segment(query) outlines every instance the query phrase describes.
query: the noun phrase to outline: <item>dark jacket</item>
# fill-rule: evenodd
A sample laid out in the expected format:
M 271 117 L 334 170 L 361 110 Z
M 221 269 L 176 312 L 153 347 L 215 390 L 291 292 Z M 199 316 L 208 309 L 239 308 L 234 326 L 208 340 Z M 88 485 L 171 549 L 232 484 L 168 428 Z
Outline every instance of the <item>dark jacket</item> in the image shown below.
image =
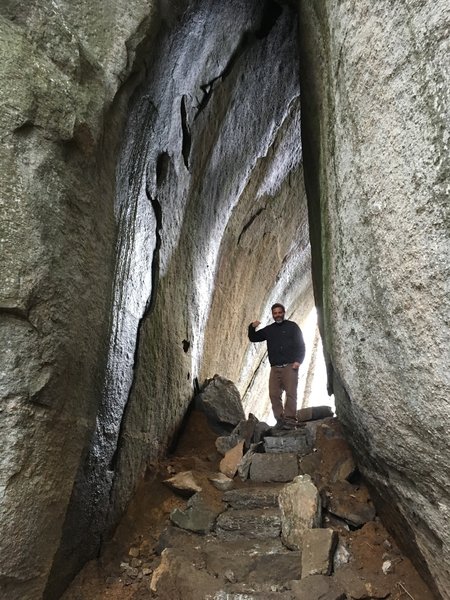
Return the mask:
M 294 321 L 285 320 L 281 323 L 273 323 L 258 331 L 250 324 L 248 328 L 248 336 L 251 342 L 258 342 L 267 341 L 268 356 L 271 366 L 287 364 L 295 362 L 303 363 L 305 353 L 305 346 L 301 330 Z

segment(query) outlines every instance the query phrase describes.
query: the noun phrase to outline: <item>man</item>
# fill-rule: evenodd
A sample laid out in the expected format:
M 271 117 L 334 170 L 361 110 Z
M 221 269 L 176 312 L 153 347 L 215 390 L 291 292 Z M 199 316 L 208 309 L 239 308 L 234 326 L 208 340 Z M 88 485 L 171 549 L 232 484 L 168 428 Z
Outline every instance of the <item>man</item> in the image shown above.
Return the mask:
M 255 329 L 260 325 L 260 321 L 253 321 L 248 328 L 248 336 L 251 342 L 267 342 L 268 355 L 271 368 L 269 383 L 269 392 L 273 413 L 277 421 L 277 426 L 287 429 L 294 428 L 296 425 L 298 370 L 305 357 L 305 346 L 301 330 L 296 323 L 285 319 L 285 309 L 282 304 L 276 303 L 271 307 L 274 323 L 258 331 Z M 283 409 L 282 394 L 284 390 L 286 394 L 286 401 Z

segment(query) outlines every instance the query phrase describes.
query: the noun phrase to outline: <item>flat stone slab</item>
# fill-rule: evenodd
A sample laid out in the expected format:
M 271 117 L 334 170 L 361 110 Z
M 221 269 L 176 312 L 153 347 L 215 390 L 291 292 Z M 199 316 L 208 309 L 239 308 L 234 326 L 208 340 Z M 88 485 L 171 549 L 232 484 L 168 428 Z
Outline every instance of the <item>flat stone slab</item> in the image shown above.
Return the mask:
M 220 472 L 215 474 L 208 477 L 209 481 L 220 491 L 226 491 L 231 490 L 234 484 L 232 479 Z
M 239 489 L 235 489 L 228 491 L 223 495 L 222 500 L 228 504 L 233 508 L 245 508 L 249 509 L 258 508 L 274 507 L 278 508 L 278 496 L 284 485 L 277 485 L 272 487 L 248 487 Z
M 268 509 L 230 509 L 218 516 L 216 523 L 215 532 L 218 537 L 224 539 L 236 539 L 236 537 L 244 537 L 250 539 L 262 539 L 279 537 L 281 530 L 281 519 L 279 509 L 272 508 Z
M 195 493 L 203 491 L 201 487 L 195 479 L 192 471 L 184 471 L 176 474 L 172 477 L 163 481 L 164 485 L 165 484 L 173 490 L 183 496 L 191 496 Z
M 312 575 L 330 575 L 332 568 L 332 561 L 337 542 L 337 536 L 336 532 L 328 528 L 325 529 L 317 528 L 308 530 L 304 533 L 302 547 L 302 578 Z
M 292 600 L 292 593 L 289 591 L 281 592 L 255 591 L 247 586 L 237 591 L 229 591 L 221 590 L 216 592 L 214 596 L 214 600 Z
M 330 406 L 324 405 L 320 406 L 314 407 L 309 407 L 297 410 L 297 420 L 303 422 L 327 418 L 333 416 L 333 412 Z
M 264 439 L 264 448 L 266 453 L 294 453 L 300 456 L 308 455 L 312 450 L 312 445 L 310 442 L 310 437 L 306 429 L 291 432 L 287 435 L 267 436 Z
M 237 555 L 233 550 L 233 545 L 228 542 L 222 542 L 220 550 L 216 551 L 208 546 L 206 558 L 208 572 L 220 579 L 224 574 L 229 581 L 235 583 L 243 582 L 253 584 L 257 583 L 270 582 L 274 584 L 284 584 L 288 581 L 301 578 L 301 566 L 300 553 L 287 551 L 274 554 L 262 552 L 257 552 Z
M 250 479 L 254 481 L 263 482 L 288 482 L 293 480 L 298 474 L 298 462 L 297 455 L 293 453 L 266 453 L 262 454 L 254 454 L 250 468 Z

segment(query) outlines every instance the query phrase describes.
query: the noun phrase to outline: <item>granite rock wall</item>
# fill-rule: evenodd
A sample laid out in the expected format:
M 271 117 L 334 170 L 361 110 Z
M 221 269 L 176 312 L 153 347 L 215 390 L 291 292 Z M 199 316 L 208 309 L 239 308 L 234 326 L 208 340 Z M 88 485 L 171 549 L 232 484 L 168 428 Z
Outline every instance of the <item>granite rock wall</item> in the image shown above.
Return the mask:
M 364 474 L 377 490 L 379 510 L 415 558 L 417 566 L 445 599 L 450 598 L 450 531 L 448 524 L 450 501 L 450 447 L 447 433 L 450 425 L 449 331 L 449 204 L 448 199 L 449 47 L 450 11 L 446 1 L 377 2 L 318 2 L 299 1 L 304 168 L 310 208 L 314 283 L 330 377 L 330 387 L 334 390 L 338 414 L 357 453 Z
M 2 166 L 0 177 L 0 413 L 0 489 L 0 596 L 13 599 L 40 598 L 61 536 L 62 526 L 77 471 L 93 430 L 101 395 L 108 343 L 111 284 L 115 259 L 114 175 L 121 124 L 120 112 L 112 106 L 121 102 L 124 81 L 130 76 L 136 48 L 144 37 L 143 29 L 152 11 L 150 3 L 117 2 L 106 10 L 102 2 L 42 2 L 2 2 L 0 9 L 2 60 L 0 71 L 0 159 Z

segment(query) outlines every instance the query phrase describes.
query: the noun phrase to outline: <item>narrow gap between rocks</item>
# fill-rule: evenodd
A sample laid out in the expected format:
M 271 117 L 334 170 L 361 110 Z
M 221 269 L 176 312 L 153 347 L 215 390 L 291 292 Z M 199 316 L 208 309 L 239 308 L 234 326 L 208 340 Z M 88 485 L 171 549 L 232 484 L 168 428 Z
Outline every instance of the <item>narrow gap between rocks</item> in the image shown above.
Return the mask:
M 112 540 L 104 544 L 100 558 L 86 565 L 63 599 L 130 598 L 237 600 L 241 598 L 313 598 L 325 593 L 336 600 L 369 597 L 399 600 L 411 590 L 421 590 L 421 600 L 433 598 L 378 519 L 368 489 L 361 477 L 326 394 L 326 373 L 315 307 L 300 316 L 308 353 L 299 383 L 299 427 L 292 433 L 273 429 L 271 413 L 261 407 L 263 397 L 255 379 L 267 382 L 265 357 L 249 356 L 255 370 L 241 387 L 256 399 L 246 419 L 240 402 L 232 404 L 239 394 L 229 380 L 212 379 L 222 390 L 218 407 L 205 402 L 207 386 L 186 410 L 172 401 L 187 391 L 168 387 L 177 377 L 172 364 L 150 364 L 153 380 L 164 379 L 164 388 L 151 390 L 155 397 L 148 398 L 149 387 L 138 351 L 159 346 L 161 332 L 159 322 L 141 338 L 160 294 L 166 293 L 156 312 L 159 318 L 171 309 L 170 324 L 177 319 L 169 303 L 176 297 L 186 322 L 180 321 L 175 345 L 187 362 L 182 383 L 198 390 L 198 368 L 193 357 L 202 329 L 191 331 L 201 320 L 199 314 L 208 312 L 214 286 L 222 277 L 225 286 L 243 271 L 247 277 L 247 262 L 261 239 L 265 247 L 251 283 L 262 280 L 274 261 L 280 264 L 271 291 L 259 289 L 250 300 L 266 315 L 272 301 L 292 299 L 292 313 L 312 298 L 307 218 L 298 219 L 303 174 L 297 122 L 288 109 L 300 93 L 297 86 L 284 90 L 286 104 L 263 114 L 266 129 L 255 127 L 252 134 L 259 136 L 250 159 L 235 152 L 252 144 L 248 131 L 256 120 L 250 89 L 244 88 L 257 65 L 250 64 L 250 57 L 276 55 L 269 42 L 283 12 L 280 4 L 268 1 L 259 26 L 244 30 L 218 75 L 182 83 L 183 94 L 176 94 L 176 114 L 165 113 L 163 121 L 178 123 L 176 139 L 146 138 L 160 129 L 156 115 L 174 100 L 161 94 L 144 120 L 145 127 L 131 133 L 128 180 L 124 203 L 132 190 L 138 207 L 143 195 L 150 205 L 154 224 L 154 245 L 151 264 L 151 293 L 140 317 L 129 394 L 120 424 L 117 446 L 108 465 L 112 482 L 108 498 L 112 507 L 121 477 L 138 455 L 132 443 L 156 449 L 127 511 Z M 228 225 L 237 213 L 236 257 L 221 247 Z M 174 228 L 173 254 L 161 270 L 162 238 L 172 233 L 166 221 Z M 136 254 L 139 250 L 139 235 L 146 236 L 144 215 L 137 212 L 130 225 L 144 226 L 136 235 Z M 138 295 L 146 273 L 130 274 L 129 285 Z M 169 267 L 178 261 L 187 263 L 194 282 Z M 147 407 L 148 403 L 172 402 L 173 414 L 153 409 Z M 211 158 L 216 148 L 207 146 L 213 138 L 225 153 L 215 164 Z M 167 458 L 159 460 L 170 434 L 174 443 Z M 237 116 L 227 114 L 249 104 L 251 112 Z M 219 266 L 208 290 L 207 274 L 214 271 L 215 260 Z M 180 210 L 172 200 L 179 195 L 187 205 Z M 224 304 L 236 304 L 227 286 Z M 281 74 L 286 58 L 283 54 L 274 73 Z M 214 345 L 228 333 L 213 331 Z M 134 408 L 140 400 L 148 424 Z M 186 417 L 178 436 L 173 433 L 185 412 Z M 264 90 L 260 79 L 253 81 L 260 95 Z M 135 243 L 124 230 L 125 246 Z M 277 90 L 287 78 L 267 87 Z M 245 179 L 249 198 L 239 188 Z M 152 80 L 147 81 L 148 90 L 158 89 Z M 219 137 L 232 130 L 232 140 Z M 186 216 L 186 227 L 175 230 Z M 237 284 L 237 298 L 245 295 Z M 215 205 L 216 198 L 229 202 Z M 270 249 L 270 262 L 263 262 Z M 194 96 L 200 87 L 203 97 Z

